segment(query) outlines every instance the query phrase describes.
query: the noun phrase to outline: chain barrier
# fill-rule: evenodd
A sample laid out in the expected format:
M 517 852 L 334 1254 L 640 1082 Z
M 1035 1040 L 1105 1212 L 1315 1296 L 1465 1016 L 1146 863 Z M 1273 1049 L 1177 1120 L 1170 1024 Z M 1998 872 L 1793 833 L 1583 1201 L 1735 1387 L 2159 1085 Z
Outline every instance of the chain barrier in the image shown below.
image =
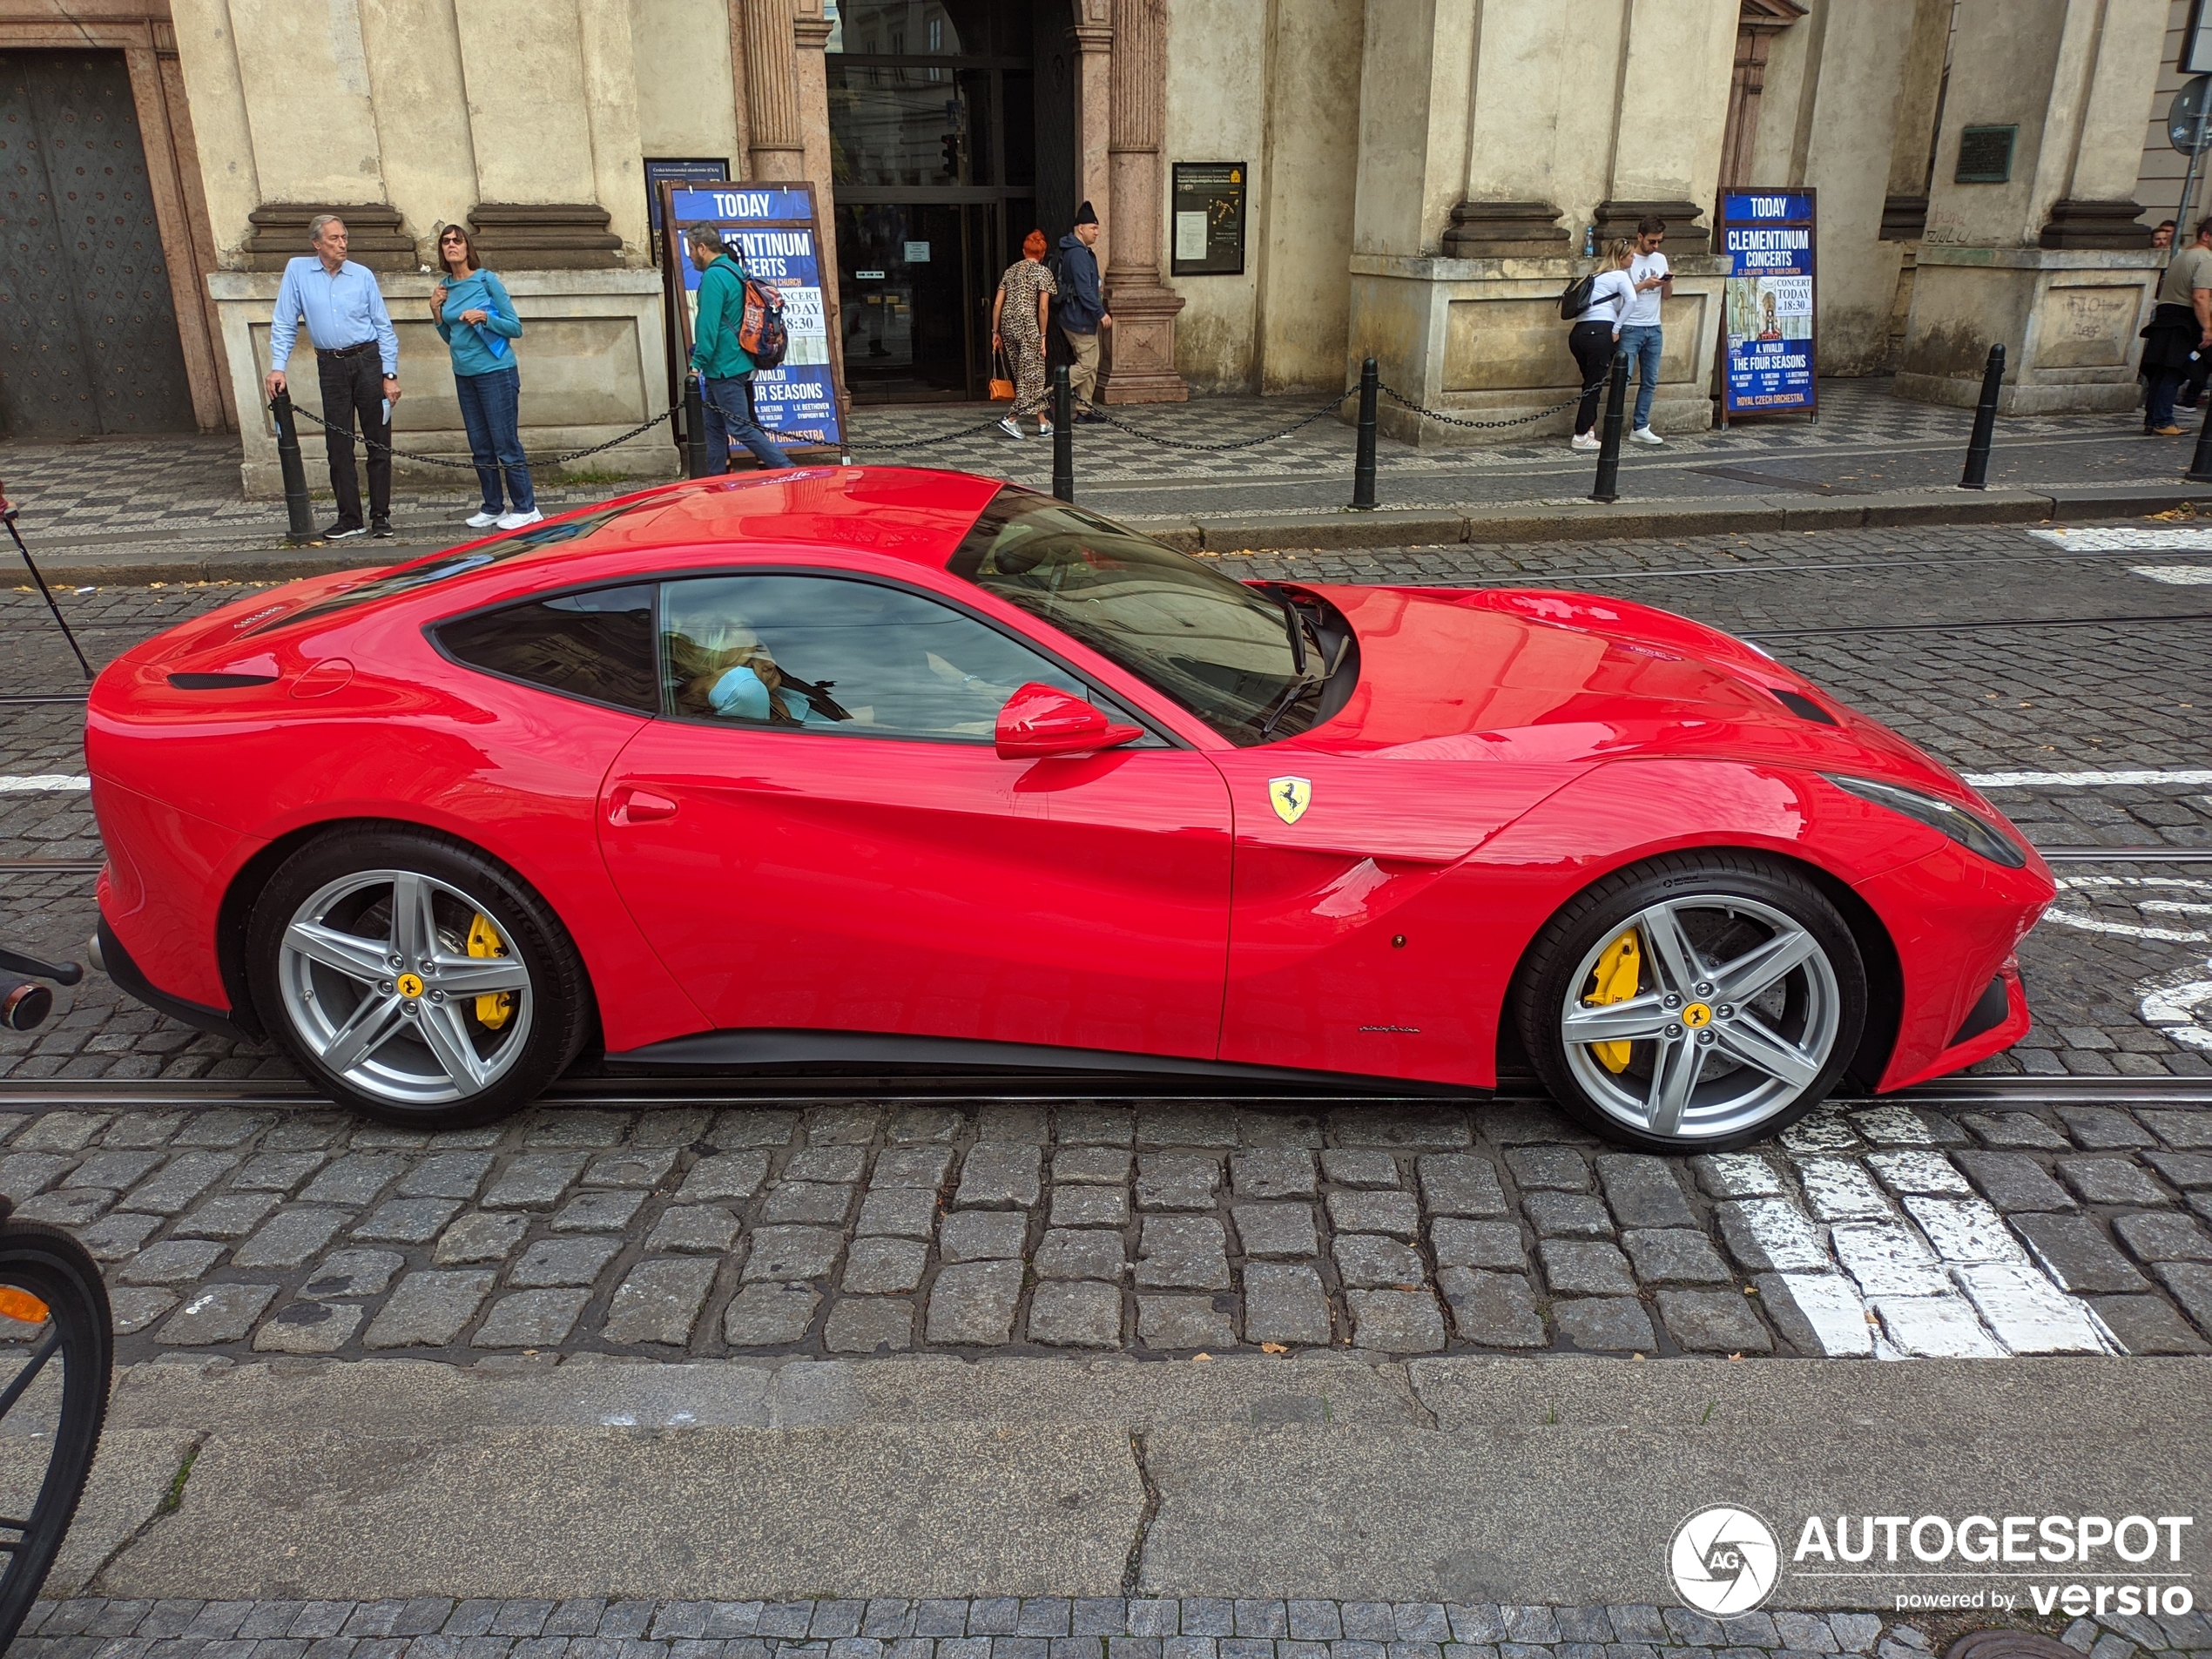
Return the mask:
M 1117 419 L 1094 405 L 1091 417 L 1124 433 L 1160 447 L 1201 453 L 1221 453 L 1252 448 L 1285 438 L 1334 413 L 1346 399 L 1359 395 L 1356 388 L 1314 410 L 1290 426 L 1277 432 L 1251 439 L 1217 443 L 1192 442 L 1150 433 Z
M 542 457 L 525 456 L 525 464 L 534 468 L 551 468 L 592 455 L 632 440 L 671 420 L 679 410 L 672 407 L 631 430 L 595 446 L 558 455 Z M 471 472 L 476 470 L 475 462 L 408 451 L 381 442 L 361 433 L 347 433 L 369 449 L 381 451 L 393 457 Z M 328 430 L 330 424 L 311 411 L 295 403 L 292 413 Z
M 1001 421 L 1040 415 L 1049 404 L 1051 394 L 1049 388 L 1043 395 L 1033 401 L 1016 400 L 1008 406 L 1005 413 L 983 422 L 923 438 L 887 443 L 872 441 L 846 444 L 847 450 L 863 448 L 872 455 L 910 451 L 972 438 L 1001 429 Z
M 1604 388 L 1606 381 L 1602 378 L 1598 381 L 1561 401 L 1548 408 L 1516 417 L 1491 421 L 1471 420 L 1425 408 L 1385 384 L 1378 387 L 1379 391 L 1420 416 L 1453 426 L 1473 429 L 1491 429 L 1527 424 L 1574 407 L 1584 397 Z

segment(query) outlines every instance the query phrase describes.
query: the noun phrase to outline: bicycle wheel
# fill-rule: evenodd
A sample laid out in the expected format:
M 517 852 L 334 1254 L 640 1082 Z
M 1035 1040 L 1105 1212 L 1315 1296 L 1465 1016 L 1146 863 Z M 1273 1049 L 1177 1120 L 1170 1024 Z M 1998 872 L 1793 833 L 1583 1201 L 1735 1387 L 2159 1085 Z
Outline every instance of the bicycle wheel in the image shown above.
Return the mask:
M 64 1232 L 41 1224 L 8 1221 L 5 1200 L 0 1200 L 0 1307 L 23 1340 L 0 1345 L 0 1652 L 5 1651 L 45 1581 L 83 1494 L 104 1422 L 112 1367 L 112 1335 L 109 1300 L 97 1266 L 79 1244 Z

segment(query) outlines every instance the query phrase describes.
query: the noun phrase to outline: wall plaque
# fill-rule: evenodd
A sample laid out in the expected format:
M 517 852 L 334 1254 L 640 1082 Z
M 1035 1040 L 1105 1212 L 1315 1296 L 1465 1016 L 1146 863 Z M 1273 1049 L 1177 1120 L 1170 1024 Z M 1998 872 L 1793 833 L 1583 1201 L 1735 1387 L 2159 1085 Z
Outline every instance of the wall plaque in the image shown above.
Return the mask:
M 1173 165 L 1173 235 L 1171 275 L 1242 274 L 1244 269 L 1244 237 L 1247 165 L 1244 163 L 1177 163 Z
M 1954 183 L 2008 183 L 2013 149 L 2018 129 L 2016 125 L 1966 126 L 1961 130 L 1954 179 Z

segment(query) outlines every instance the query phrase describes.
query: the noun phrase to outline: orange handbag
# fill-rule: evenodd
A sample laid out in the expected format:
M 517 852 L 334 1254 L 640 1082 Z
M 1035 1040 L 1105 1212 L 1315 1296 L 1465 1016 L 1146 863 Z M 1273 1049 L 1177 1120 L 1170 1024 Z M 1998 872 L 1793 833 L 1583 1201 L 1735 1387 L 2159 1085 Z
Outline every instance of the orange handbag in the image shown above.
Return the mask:
M 994 353 L 994 375 L 988 382 L 988 393 L 991 401 L 1013 401 L 1016 396 L 1016 387 L 1004 351 L 1001 349 Z

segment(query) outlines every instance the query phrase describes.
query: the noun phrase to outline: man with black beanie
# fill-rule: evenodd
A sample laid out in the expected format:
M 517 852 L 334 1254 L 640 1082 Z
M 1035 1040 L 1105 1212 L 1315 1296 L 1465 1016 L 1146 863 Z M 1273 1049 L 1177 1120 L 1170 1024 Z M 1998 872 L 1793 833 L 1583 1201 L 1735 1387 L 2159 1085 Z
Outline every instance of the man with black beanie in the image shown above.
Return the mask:
M 1092 204 L 1086 199 L 1078 209 L 1072 231 L 1060 240 L 1059 326 L 1075 359 L 1070 369 L 1070 384 L 1078 421 L 1093 421 L 1100 352 L 1099 330 L 1112 327 L 1112 318 L 1104 309 L 1097 260 L 1093 249 L 1102 230 Z

